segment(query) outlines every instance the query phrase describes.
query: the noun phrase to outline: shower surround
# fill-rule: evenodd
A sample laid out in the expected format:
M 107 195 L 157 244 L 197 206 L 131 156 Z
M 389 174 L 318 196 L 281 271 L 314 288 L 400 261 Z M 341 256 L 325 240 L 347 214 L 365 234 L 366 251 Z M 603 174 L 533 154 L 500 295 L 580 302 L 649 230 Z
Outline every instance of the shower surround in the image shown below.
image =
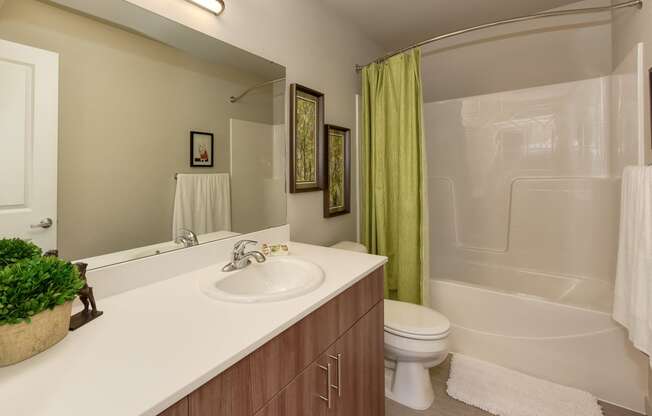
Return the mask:
M 610 175 L 609 144 L 609 77 L 427 104 L 425 110 L 431 203 L 432 275 L 437 278 L 444 278 L 606 311 L 610 308 L 615 269 L 619 202 L 619 180 Z
M 639 123 L 636 107 L 640 100 L 637 73 L 638 54 L 634 53 L 613 76 L 424 104 L 424 114 L 427 148 L 430 208 L 432 307 L 449 317 L 453 325 L 452 350 L 497 363 L 538 377 L 590 391 L 604 400 L 639 411 L 645 409 L 642 400 L 646 393 L 646 358 L 631 347 L 623 329 L 610 319 L 618 238 L 620 173 L 625 165 L 638 163 L 638 134 L 634 134 Z

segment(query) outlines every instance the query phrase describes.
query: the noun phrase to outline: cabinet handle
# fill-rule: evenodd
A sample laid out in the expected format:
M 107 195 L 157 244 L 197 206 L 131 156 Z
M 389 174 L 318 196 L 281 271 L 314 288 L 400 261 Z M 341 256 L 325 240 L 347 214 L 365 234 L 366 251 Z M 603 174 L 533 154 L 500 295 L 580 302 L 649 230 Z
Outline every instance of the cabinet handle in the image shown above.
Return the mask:
M 342 383 L 341 384 L 342 377 L 341 370 L 342 368 L 341 363 L 342 355 L 343 354 L 339 353 L 335 356 L 333 355 L 329 355 L 329 358 L 335 360 L 337 363 L 337 385 L 332 385 L 330 386 L 338 391 L 338 397 L 342 397 L 342 387 L 341 389 Z
M 327 396 L 319 395 L 319 398 L 327 402 L 328 409 L 332 409 L 332 401 L 331 386 L 332 382 L 331 379 L 332 369 L 332 365 L 328 362 L 327 366 L 319 365 L 319 368 L 325 371 L 327 376 Z

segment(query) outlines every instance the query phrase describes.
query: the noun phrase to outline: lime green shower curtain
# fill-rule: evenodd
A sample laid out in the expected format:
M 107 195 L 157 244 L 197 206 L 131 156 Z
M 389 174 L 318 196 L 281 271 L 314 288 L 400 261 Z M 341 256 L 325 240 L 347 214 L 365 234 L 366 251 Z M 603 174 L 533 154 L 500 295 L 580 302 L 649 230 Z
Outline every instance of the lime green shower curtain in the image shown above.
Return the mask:
M 427 303 L 427 221 L 425 176 L 425 155 L 422 120 L 422 91 L 420 67 L 420 50 L 414 50 L 381 63 L 368 65 L 362 72 L 362 106 L 361 178 L 362 232 L 363 242 L 372 253 L 388 256 L 389 260 L 386 270 L 385 285 L 385 298 L 415 303 Z

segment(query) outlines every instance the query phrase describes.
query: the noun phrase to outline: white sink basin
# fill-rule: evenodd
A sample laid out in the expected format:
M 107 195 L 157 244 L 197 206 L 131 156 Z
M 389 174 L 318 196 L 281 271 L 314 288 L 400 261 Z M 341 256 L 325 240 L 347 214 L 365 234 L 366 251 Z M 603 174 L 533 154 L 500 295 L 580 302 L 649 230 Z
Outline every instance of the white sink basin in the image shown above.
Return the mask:
M 218 300 L 243 303 L 265 302 L 276 301 L 296 297 L 312 291 L 321 285 L 324 279 L 324 272 L 319 266 L 306 260 L 291 256 L 286 257 L 269 257 L 264 263 L 258 264 L 254 262 L 249 266 L 241 270 L 230 272 L 221 272 L 216 276 L 208 276 L 200 280 L 200 288 L 207 295 Z

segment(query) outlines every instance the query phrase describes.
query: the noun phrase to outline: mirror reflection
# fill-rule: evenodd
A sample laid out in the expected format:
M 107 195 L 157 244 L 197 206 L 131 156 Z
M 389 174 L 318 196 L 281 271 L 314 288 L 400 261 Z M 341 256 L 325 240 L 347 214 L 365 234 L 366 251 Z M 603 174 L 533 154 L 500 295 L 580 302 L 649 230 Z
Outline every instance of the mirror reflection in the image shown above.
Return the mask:
M 0 7 L 0 203 L 0 237 L 18 237 L 32 240 L 45 250 L 57 249 L 61 258 L 87 261 L 92 269 L 286 223 L 284 119 L 285 68 L 126 3 L 120 16 L 129 16 L 129 21 L 106 22 L 37 0 L 6 0 Z

